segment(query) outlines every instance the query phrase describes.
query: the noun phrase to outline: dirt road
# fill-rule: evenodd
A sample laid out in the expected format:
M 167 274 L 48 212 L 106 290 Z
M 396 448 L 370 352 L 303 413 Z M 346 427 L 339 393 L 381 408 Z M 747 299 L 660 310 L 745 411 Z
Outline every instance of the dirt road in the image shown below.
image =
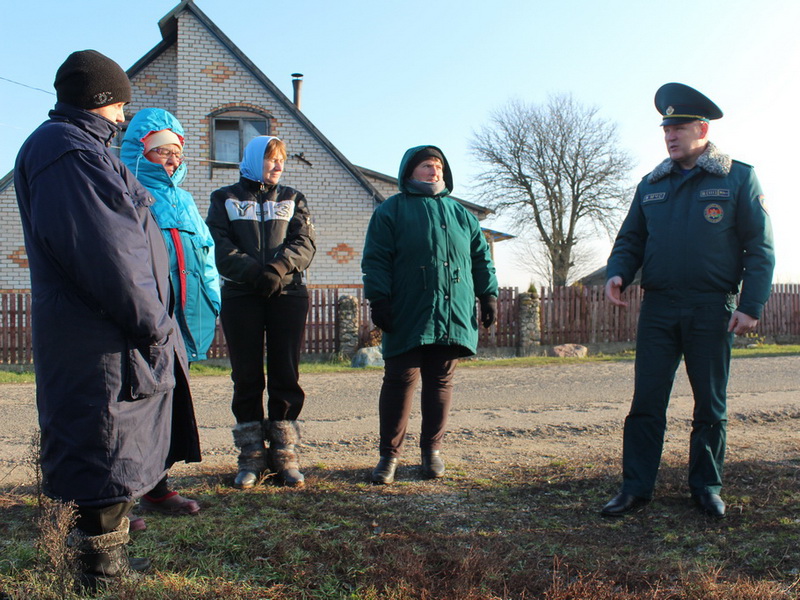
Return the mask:
M 611 363 L 586 363 L 523 368 L 459 368 L 456 374 L 455 400 L 443 453 L 451 466 L 478 461 L 531 465 L 578 457 L 587 460 L 620 456 L 621 429 L 633 388 L 633 362 Z M 760 458 L 766 460 L 796 460 L 800 455 L 800 356 L 734 359 L 729 390 L 729 460 Z M 306 375 L 300 380 L 308 396 L 303 415 L 302 464 L 309 466 L 371 469 L 377 458 L 377 398 L 383 371 L 354 370 L 346 373 Z M 228 466 L 233 470 L 235 458 L 231 435 L 232 418 L 229 407 L 231 384 L 227 377 L 196 377 L 192 383 L 205 461 L 197 465 L 176 465 L 173 474 L 195 473 L 211 467 Z M 34 385 L 0 385 L 0 488 L 29 482 L 31 475 L 23 463 L 36 422 Z M 686 455 L 692 407 L 690 386 L 681 368 L 672 395 L 665 452 Z M 411 435 L 406 448 L 406 462 L 416 465 L 418 458 L 419 411 L 415 409 L 409 429 Z

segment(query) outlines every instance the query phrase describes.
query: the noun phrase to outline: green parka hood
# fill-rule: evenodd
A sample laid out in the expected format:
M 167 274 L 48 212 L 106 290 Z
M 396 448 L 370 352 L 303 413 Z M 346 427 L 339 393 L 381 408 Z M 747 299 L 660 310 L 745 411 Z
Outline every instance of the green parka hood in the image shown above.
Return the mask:
M 411 175 L 409 167 L 416 155 L 422 151 L 428 149 L 432 149 L 441 154 L 443 161 L 443 172 L 446 191 L 442 192 L 440 196 L 449 195 L 453 190 L 453 179 L 452 172 L 446 157 L 439 147 L 431 145 L 423 145 L 411 148 L 406 151 L 401 161 L 398 177 L 398 187 L 401 192 L 414 195 L 420 195 L 419 191 L 411 190 L 406 184 L 406 179 Z

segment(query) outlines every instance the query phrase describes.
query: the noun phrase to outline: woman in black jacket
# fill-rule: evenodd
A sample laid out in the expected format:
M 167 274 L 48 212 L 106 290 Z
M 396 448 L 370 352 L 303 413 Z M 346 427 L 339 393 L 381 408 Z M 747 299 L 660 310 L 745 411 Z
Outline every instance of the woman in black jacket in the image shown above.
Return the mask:
M 253 488 L 263 470 L 272 469 L 283 484 L 296 486 L 304 484 L 294 447 L 299 437 L 297 420 L 304 402 L 304 393 L 299 384 L 299 358 L 308 307 L 308 295 L 303 276 L 315 254 L 315 234 L 306 200 L 301 192 L 279 184 L 287 154 L 285 144 L 275 137 L 258 136 L 246 146 L 240 168 L 240 182 L 212 192 L 207 224 L 215 241 L 216 263 L 223 281 L 220 319 L 229 349 L 234 387 L 232 409 L 237 423 L 233 430 L 234 441 L 239 450 L 238 471 L 234 485 L 240 488 Z M 267 360 L 267 421 L 263 405 L 265 336 Z M 269 442 L 269 452 L 265 450 L 265 440 Z

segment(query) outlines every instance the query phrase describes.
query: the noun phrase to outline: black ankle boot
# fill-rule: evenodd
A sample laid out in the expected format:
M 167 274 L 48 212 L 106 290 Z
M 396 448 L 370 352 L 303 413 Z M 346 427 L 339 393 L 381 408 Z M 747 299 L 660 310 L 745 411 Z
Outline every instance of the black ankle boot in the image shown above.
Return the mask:
M 387 485 L 394 482 L 396 469 L 399 461 L 398 458 L 385 457 L 381 457 L 379 462 L 373 471 L 371 477 L 372 483 L 378 485 Z
M 423 478 L 430 479 L 440 478 L 444 476 L 445 470 L 445 465 L 440 455 L 439 450 L 422 449 L 422 465 L 421 469 Z

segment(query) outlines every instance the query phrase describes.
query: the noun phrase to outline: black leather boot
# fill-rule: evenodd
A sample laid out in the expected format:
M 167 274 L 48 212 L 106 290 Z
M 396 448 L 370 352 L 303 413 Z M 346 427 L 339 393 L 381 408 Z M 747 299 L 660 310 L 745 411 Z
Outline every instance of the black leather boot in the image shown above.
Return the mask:
M 395 473 L 399 462 L 399 458 L 381 457 L 371 476 L 371 483 L 378 485 L 387 485 L 393 483 L 395 478 Z
M 421 468 L 423 478 L 430 479 L 440 478 L 444 476 L 445 472 L 445 465 L 440 455 L 440 451 L 436 450 L 422 449 L 421 455 L 422 457 L 422 464 Z

